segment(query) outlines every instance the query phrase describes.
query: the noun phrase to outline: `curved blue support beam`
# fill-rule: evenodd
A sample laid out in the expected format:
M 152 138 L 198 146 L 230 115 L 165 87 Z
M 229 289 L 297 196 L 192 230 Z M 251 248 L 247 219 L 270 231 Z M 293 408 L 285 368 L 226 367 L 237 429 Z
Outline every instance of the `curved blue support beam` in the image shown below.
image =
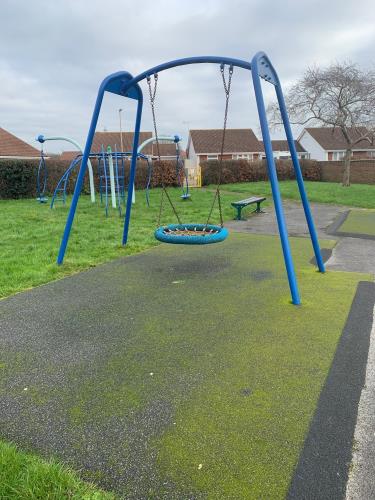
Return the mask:
M 132 75 L 126 71 L 113 74 L 104 79 L 99 89 L 88 134 L 85 147 L 83 154 L 80 170 L 78 175 L 72 200 L 63 235 L 58 255 L 57 262 L 59 265 L 63 262 L 77 206 L 79 197 L 82 189 L 85 173 L 87 169 L 87 163 L 90 153 L 99 115 L 105 91 L 116 93 L 125 82 L 132 79 Z M 136 91 L 141 93 L 141 89 L 138 85 L 131 90 L 132 96 L 134 96 Z
M 272 64 L 267 55 L 263 52 L 258 52 L 254 57 L 252 62 L 253 66 L 253 74 L 254 72 L 255 64 L 261 76 L 264 80 L 274 84 L 277 99 L 289 148 L 299 190 L 303 207 L 312 243 L 318 268 L 320 272 L 325 272 L 325 267 L 321 253 L 318 239 L 305 187 L 296 149 L 284 98 L 280 81 L 276 72 Z
M 131 156 L 131 161 L 129 177 L 127 198 L 126 203 L 126 210 L 124 222 L 124 226 L 122 244 L 124 245 L 127 243 L 130 221 L 132 205 L 133 192 L 135 180 L 136 165 L 138 157 L 136 153 L 138 149 L 141 123 L 143 104 L 143 95 L 141 90 L 139 86 L 137 86 L 138 90 L 138 100 L 136 116 L 134 135 L 133 140 L 133 152 L 136 152 Z
M 276 170 L 267 118 L 260 78 L 260 70 L 259 65 L 263 66 L 264 53 L 258 53 L 253 57 L 252 64 L 252 77 L 261 128 L 266 157 L 269 179 L 270 180 L 276 215 L 282 248 L 293 304 L 300 305 L 300 299 L 296 277 L 293 262 L 283 208 Z
M 298 186 L 302 202 L 307 223 L 319 271 L 325 273 L 325 267 L 321 253 L 320 247 L 308 199 L 299 162 L 294 140 L 282 91 L 281 87 L 279 84 L 276 88 L 276 93 L 287 139 Z
M 132 87 L 144 79 L 148 77 L 174 67 L 196 64 L 209 63 L 230 65 L 243 68 L 251 71 L 251 64 L 250 62 L 234 58 L 218 56 L 197 56 L 195 57 L 191 57 L 174 60 L 155 66 L 141 73 L 127 82 L 125 84 L 121 89 L 121 95 L 125 95 L 129 97 L 128 93 Z
M 82 158 L 82 155 L 78 154 L 73 160 L 58 182 L 55 189 L 51 202 L 50 207 L 52 209 L 56 200 L 59 191 L 63 190 L 63 204 L 65 204 L 66 198 L 66 189 L 69 178 L 70 175 L 73 169 L 77 167 Z M 61 186 L 64 182 L 64 186 L 62 190 Z

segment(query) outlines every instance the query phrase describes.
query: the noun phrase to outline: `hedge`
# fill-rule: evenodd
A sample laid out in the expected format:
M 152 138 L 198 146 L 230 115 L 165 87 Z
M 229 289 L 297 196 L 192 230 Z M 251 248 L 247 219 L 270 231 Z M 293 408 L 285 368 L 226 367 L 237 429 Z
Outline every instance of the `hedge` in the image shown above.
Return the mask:
M 6 159 L 0 159 L 0 199 L 37 197 L 37 173 L 39 164 L 39 160 Z M 47 194 L 51 196 L 59 180 L 71 163 L 68 161 L 64 161 L 57 159 L 51 158 L 46 160 L 48 174 L 47 185 Z M 162 161 L 164 181 L 165 185 L 172 186 L 178 185 L 176 174 L 176 165 L 175 161 Z M 137 165 L 136 178 L 135 182 L 136 188 L 145 188 L 148 177 L 148 168 L 147 163 L 143 160 L 139 160 Z M 159 167 L 159 161 L 154 161 L 153 168 L 152 187 L 161 186 L 161 170 Z M 77 168 L 71 175 L 67 191 L 72 194 L 79 168 Z M 98 165 L 96 160 L 92 161 L 96 189 L 99 190 L 98 169 Z M 128 184 L 129 172 L 129 162 L 125 163 L 125 183 Z M 86 173 L 83 191 L 85 193 L 89 193 L 88 175 Z
M 39 160 L 5 159 L 0 159 L 0 198 L 15 198 L 36 197 L 36 183 Z M 268 179 L 266 164 L 265 160 L 257 161 L 235 160 L 223 161 L 222 184 L 230 183 L 262 181 Z M 163 172 L 165 186 L 178 186 L 175 161 L 161 161 L 163 169 L 159 168 L 159 162 L 155 161 L 153 167 L 152 187 L 160 186 Z M 71 162 L 52 158 L 46 160 L 48 173 L 47 188 L 47 194 L 52 194 L 59 180 Z M 318 181 L 322 180 L 321 168 L 318 162 L 311 160 L 300 160 L 303 175 L 305 180 Z M 202 163 L 202 185 L 214 184 L 217 182 L 219 161 L 207 161 Z M 293 166 L 291 160 L 277 160 L 276 165 L 279 180 L 295 179 Z M 148 174 L 148 166 L 144 160 L 138 160 L 135 184 L 137 188 L 144 188 L 147 182 Z M 72 173 L 68 188 L 68 194 L 73 191 L 78 171 L 78 168 Z M 92 161 L 95 183 L 98 191 L 98 166 L 97 161 Z M 129 162 L 125 163 L 125 183 L 128 184 L 129 172 Z M 89 193 L 88 176 L 86 174 L 83 192 Z
M 223 184 L 243 182 L 252 182 L 268 180 L 266 160 L 253 161 L 241 160 L 223 160 L 221 180 Z M 201 163 L 202 175 L 202 185 L 216 184 L 218 180 L 219 160 L 209 160 Z M 300 164 L 304 179 L 311 181 L 321 181 L 322 174 L 320 166 L 318 162 L 313 160 L 309 160 L 301 159 Z M 295 175 L 293 166 L 291 160 L 276 160 L 276 167 L 279 180 L 284 180 L 295 179 Z

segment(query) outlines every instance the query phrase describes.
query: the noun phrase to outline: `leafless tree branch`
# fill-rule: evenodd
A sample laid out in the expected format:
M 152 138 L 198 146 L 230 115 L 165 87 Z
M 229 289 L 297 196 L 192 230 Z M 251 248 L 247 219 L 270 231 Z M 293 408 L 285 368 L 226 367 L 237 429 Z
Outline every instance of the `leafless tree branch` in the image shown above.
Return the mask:
M 291 123 L 302 125 L 310 124 L 332 127 L 333 131 L 340 129 L 346 145 L 344 185 L 349 185 L 350 175 L 350 160 L 352 148 L 363 141 L 374 144 L 375 138 L 375 70 L 362 71 L 356 64 L 349 62 L 335 62 L 326 68 L 314 67 L 309 67 L 298 81 L 290 87 L 285 96 L 286 103 Z M 273 101 L 267 109 L 271 127 L 279 127 L 282 123 L 277 103 Z

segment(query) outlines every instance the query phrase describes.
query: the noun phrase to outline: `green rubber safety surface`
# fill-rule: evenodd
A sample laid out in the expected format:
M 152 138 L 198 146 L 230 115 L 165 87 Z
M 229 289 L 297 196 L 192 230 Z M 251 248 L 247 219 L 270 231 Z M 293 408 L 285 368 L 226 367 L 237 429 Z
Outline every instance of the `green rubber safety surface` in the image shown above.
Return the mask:
M 3 438 L 48 457 L 52 455 L 81 471 L 82 477 L 129 498 L 285 498 L 323 384 L 326 378 L 359 281 L 372 279 L 369 275 L 335 272 L 319 274 L 309 262 L 312 256 L 311 242 L 306 238 L 291 238 L 303 306 L 291 306 L 279 239 L 274 236 L 231 234 L 225 242 L 205 247 L 162 245 L 141 254 L 130 256 L 6 299 L 0 303 L 0 312 L 4 327 L 0 336 L 1 359 L 0 406 Z M 324 241 L 321 246 L 332 247 L 333 242 Z
M 348 233 L 371 236 L 375 238 L 375 211 L 365 210 L 350 210 L 350 211 L 345 220 L 338 230 L 339 233 Z

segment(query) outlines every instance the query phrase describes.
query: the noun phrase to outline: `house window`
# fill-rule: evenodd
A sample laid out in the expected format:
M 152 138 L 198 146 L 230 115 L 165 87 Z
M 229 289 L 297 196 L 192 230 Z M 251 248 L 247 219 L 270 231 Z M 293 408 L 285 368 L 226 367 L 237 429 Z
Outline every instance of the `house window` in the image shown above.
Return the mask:
M 375 158 L 375 151 L 368 151 L 367 153 L 368 157 L 373 158 Z
M 207 155 L 207 159 L 208 161 L 213 160 L 218 160 L 218 155 L 216 154 L 217 155 L 210 154 L 212 155 Z
M 232 159 L 236 160 L 241 159 L 252 160 L 253 158 L 253 154 L 245 153 L 241 153 L 243 154 L 234 154 L 232 155 Z
M 339 161 L 344 160 L 345 156 L 345 151 L 334 151 L 332 154 L 332 160 L 337 161 Z

